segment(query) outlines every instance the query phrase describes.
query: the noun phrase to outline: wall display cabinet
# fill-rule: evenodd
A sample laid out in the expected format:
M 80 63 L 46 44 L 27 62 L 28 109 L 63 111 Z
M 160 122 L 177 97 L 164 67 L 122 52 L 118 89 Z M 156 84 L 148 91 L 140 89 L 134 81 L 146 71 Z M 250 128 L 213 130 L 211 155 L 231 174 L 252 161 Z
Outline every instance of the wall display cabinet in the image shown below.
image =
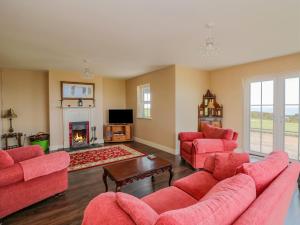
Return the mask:
M 198 106 L 198 131 L 201 131 L 202 129 L 203 124 L 207 123 L 214 126 L 218 127 L 222 127 L 223 110 L 223 106 L 216 101 L 216 95 L 212 94 L 210 90 L 207 90 L 206 94 L 204 96 L 203 94 L 203 99 L 202 103 Z

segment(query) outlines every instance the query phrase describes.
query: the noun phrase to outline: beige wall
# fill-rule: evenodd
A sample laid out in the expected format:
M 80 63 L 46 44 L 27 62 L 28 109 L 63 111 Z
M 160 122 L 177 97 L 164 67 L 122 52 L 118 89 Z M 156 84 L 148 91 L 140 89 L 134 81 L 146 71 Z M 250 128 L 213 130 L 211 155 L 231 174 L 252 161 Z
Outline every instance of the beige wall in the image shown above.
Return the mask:
M 49 132 L 48 100 L 48 72 L 42 71 L 7 69 L 2 69 L 1 76 L 2 86 L 1 84 L 2 102 L 1 107 L 3 111 L 13 107 L 19 118 L 13 119 L 13 127 L 15 131 L 22 132 L 28 136 L 41 131 L 44 132 Z M 2 133 L 8 132 L 9 124 L 8 119 L 1 119 L 2 129 Z
M 175 110 L 176 114 L 176 139 L 177 141 L 177 134 L 182 131 L 196 131 L 198 123 L 197 119 L 198 107 L 202 100 L 202 96 L 207 90 L 210 86 L 210 80 L 208 71 L 203 71 L 196 69 L 189 68 L 182 66 L 176 65 L 176 73 L 175 88 L 176 92 L 175 96 L 176 102 L 176 106 Z M 179 143 L 180 142 L 176 141 L 176 147 L 177 153 L 179 153 Z
M 108 110 L 111 109 L 122 109 L 126 108 L 126 81 L 123 79 L 117 79 L 103 78 L 103 100 L 104 120 L 104 124 L 108 123 Z
M 63 121 L 62 114 L 63 116 L 62 108 L 60 108 L 61 91 L 60 88 L 60 81 L 67 81 L 82 82 L 95 83 L 95 91 L 96 117 L 97 134 L 98 139 L 103 139 L 103 127 L 102 129 L 103 121 L 103 79 L 100 75 L 91 80 L 83 79 L 81 73 L 75 72 L 59 71 L 53 70 L 49 70 L 49 107 L 50 129 L 50 139 L 51 149 L 55 149 L 63 147 Z M 78 103 L 75 101 L 71 101 L 67 104 L 75 105 Z M 86 102 L 87 105 L 92 103 Z
M 126 81 L 126 104 L 127 108 L 132 108 L 134 111 L 134 120 L 135 132 L 134 136 L 141 139 L 160 145 L 165 150 L 174 153 L 175 145 L 175 66 L 171 66 L 166 68 L 139 76 Z M 137 99 L 137 86 L 146 83 L 150 84 L 152 99 L 152 119 L 136 119 Z
M 253 78 L 266 77 L 270 76 L 271 77 L 289 74 L 292 72 L 300 72 L 300 53 L 266 60 L 265 60 L 232 67 L 213 71 L 210 72 L 211 86 L 212 91 L 216 94 L 219 102 L 224 105 L 224 127 L 229 127 L 233 128 L 239 132 L 239 139 L 240 147 L 243 148 L 244 118 L 244 84 L 248 79 Z

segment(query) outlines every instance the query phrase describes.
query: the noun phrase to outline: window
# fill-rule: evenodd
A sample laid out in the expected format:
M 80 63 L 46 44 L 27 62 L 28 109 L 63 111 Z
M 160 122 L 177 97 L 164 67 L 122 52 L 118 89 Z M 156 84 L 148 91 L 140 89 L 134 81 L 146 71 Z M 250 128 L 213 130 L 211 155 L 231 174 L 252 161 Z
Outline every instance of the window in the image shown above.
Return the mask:
M 300 96 L 300 74 L 290 74 L 292 75 L 279 76 L 270 80 L 262 80 L 248 81 L 245 91 L 246 96 L 245 121 L 245 137 L 244 141 L 245 145 L 245 149 L 249 149 L 250 151 L 263 154 L 267 154 L 276 149 L 281 149 L 288 153 L 290 159 L 300 160 Z
M 151 119 L 151 97 L 150 84 L 145 84 L 137 87 L 137 116 L 138 118 L 142 118 Z

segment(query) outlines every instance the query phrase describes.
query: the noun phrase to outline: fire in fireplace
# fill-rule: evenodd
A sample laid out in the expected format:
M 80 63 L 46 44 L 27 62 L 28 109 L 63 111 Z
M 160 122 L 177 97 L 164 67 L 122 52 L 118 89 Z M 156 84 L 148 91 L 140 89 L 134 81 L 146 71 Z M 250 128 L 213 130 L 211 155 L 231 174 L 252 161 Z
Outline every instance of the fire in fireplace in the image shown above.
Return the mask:
M 69 125 L 69 140 L 70 148 L 77 148 L 84 147 L 89 145 L 89 122 L 87 121 L 84 121 L 80 122 L 70 122 Z

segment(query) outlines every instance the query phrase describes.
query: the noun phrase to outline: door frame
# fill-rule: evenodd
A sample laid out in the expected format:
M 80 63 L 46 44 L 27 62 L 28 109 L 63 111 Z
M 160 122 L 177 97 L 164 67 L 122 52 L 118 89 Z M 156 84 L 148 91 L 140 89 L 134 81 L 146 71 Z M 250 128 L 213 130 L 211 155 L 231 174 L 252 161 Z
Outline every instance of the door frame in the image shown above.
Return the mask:
M 264 156 L 265 153 L 251 151 L 250 148 L 250 84 L 253 82 L 260 82 L 273 80 L 274 84 L 273 89 L 273 149 L 280 150 L 284 151 L 284 135 L 285 127 L 284 129 L 285 117 L 285 79 L 292 78 L 300 78 L 300 71 L 293 71 L 295 72 L 282 73 L 257 76 L 244 81 L 244 129 L 243 146 L 245 150 L 251 153 Z M 300 138 L 299 136 L 298 147 L 298 159 L 300 156 Z M 299 89 L 299 116 L 300 114 L 300 87 Z M 298 131 L 300 135 L 300 117 L 299 122 Z

